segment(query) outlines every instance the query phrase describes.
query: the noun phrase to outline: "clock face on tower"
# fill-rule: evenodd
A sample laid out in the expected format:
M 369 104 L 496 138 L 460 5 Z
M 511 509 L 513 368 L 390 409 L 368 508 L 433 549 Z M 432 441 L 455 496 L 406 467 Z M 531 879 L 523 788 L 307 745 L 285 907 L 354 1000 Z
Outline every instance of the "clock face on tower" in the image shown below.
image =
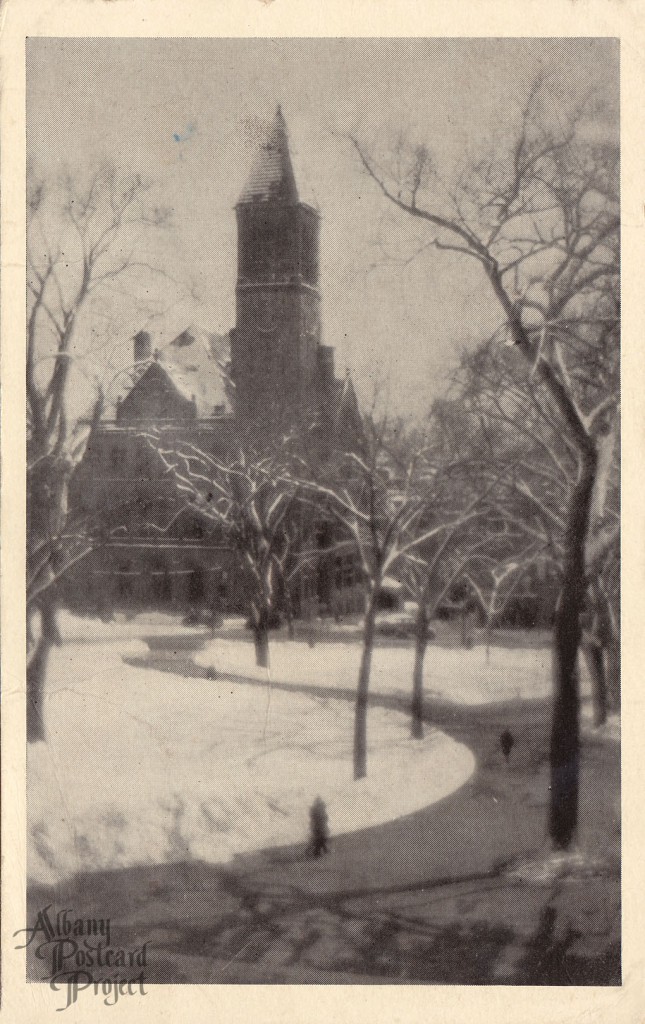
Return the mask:
M 277 301 L 275 296 L 263 293 L 248 296 L 248 304 L 249 316 L 252 326 L 263 333 L 272 333 L 278 328 L 280 321 L 280 312 Z

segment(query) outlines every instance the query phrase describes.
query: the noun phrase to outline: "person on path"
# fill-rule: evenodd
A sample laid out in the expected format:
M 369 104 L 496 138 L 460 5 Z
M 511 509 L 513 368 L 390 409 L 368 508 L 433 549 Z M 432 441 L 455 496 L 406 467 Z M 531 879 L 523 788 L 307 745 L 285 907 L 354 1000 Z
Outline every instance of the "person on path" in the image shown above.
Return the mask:
M 507 727 L 500 736 L 500 746 L 506 762 L 508 765 L 510 756 L 514 743 L 514 737 Z
M 310 809 L 310 828 L 311 832 L 310 847 L 311 854 L 314 858 L 318 858 L 323 853 L 328 853 L 329 832 L 328 819 L 326 807 L 324 802 L 319 795 L 314 801 Z

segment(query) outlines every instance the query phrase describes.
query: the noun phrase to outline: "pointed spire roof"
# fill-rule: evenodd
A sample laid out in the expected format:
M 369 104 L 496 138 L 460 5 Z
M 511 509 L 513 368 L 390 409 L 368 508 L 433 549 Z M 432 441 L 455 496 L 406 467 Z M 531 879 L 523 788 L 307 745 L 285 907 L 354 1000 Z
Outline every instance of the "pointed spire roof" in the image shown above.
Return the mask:
M 253 162 L 249 178 L 239 200 L 240 203 L 276 200 L 291 203 L 297 203 L 299 198 L 289 150 L 287 129 L 279 104 L 275 116 L 268 129 L 266 138 L 261 144 Z

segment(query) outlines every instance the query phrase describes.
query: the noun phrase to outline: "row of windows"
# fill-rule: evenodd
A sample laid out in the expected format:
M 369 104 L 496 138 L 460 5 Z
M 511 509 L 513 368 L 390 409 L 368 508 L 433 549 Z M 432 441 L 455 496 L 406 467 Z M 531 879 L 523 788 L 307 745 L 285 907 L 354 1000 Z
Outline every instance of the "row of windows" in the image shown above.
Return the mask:
M 207 573 L 198 568 L 188 569 L 173 569 L 158 563 L 148 568 L 138 567 L 131 562 L 124 562 L 117 566 L 113 574 L 119 599 L 128 600 L 143 592 L 149 600 L 167 602 L 179 596 L 195 604 L 201 603 L 208 597 L 221 603 L 226 602 L 228 591 L 227 578 L 225 573 L 218 571 Z

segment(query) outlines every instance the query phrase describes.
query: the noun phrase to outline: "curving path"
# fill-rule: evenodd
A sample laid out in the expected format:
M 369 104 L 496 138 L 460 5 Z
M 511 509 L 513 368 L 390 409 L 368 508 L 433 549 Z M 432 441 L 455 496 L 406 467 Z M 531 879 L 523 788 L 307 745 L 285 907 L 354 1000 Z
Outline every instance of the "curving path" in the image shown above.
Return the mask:
M 616 984 L 620 982 L 620 911 L 619 746 L 596 734 L 586 739 L 583 753 L 579 853 L 545 875 L 515 869 L 544 855 L 548 770 L 549 706 L 542 700 L 463 707 L 427 697 L 424 719 L 476 753 L 477 769 L 461 789 L 408 816 L 335 838 L 330 855 L 314 863 L 304 856 L 303 844 L 251 852 L 223 866 L 191 860 L 94 871 L 88 876 L 61 878 L 55 885 L 31 884 L 28 895 L 31 916 L 46 903 L 74 907 L 80 915 L 110 916 L 120 945 L 151 942 L 150 983 L 275 983 Z M 184 658 L 156 659 L 155 669 L 185 673 L 188 688 L 207 673 Z M 509 767 L 499 753 L 498 734 L 510 726 L 517 741 Z M 371 704 L 405 712 L 407 702 L 398 694 L 374 693 Z M 305 687 L 301 695 L 285 684 L 293 696 L 329 698 L 324 689 Z M 239 679 L 234 681 L 257 699 L 259 682 Z M 132 649 L 132 669 L 141 658 L 149 665 L 148 650 Z M 354 693 L 340 689 L 332 695 L 350 704 Z M 28 976 L 36 979 L 40 965 L 31 963 Z M 163 677 L 154 684 L 157 693 L 163 689 Z M 97 695 L 84 703 L 87 713 Z
M 224 863 L 243 853 L 307 840 L 309 807 L 318 794 L 326 801 L 333 835 L 376 826 L 445 798 L 466 782 L 476 767 L 471 750 L 434 727 L 421 742 L 410 740 L 408 722 L 395 708 L 373 707 L 368 724 L 368 777 L 355 784 L 351 776 L 352 708 L 339 692 L 313 688 L 287 694 L 280 685 L 207 678 L 207 671 L 181 661 L 141 653 L 143 644 L 130 643 L 126 661 L 111 644 L 66 645 L 53 657 L 44 706 L 50 742 L 29 747 L 28 872 L 33 882 L 54 883 L 80 872 L 189 860 Z

